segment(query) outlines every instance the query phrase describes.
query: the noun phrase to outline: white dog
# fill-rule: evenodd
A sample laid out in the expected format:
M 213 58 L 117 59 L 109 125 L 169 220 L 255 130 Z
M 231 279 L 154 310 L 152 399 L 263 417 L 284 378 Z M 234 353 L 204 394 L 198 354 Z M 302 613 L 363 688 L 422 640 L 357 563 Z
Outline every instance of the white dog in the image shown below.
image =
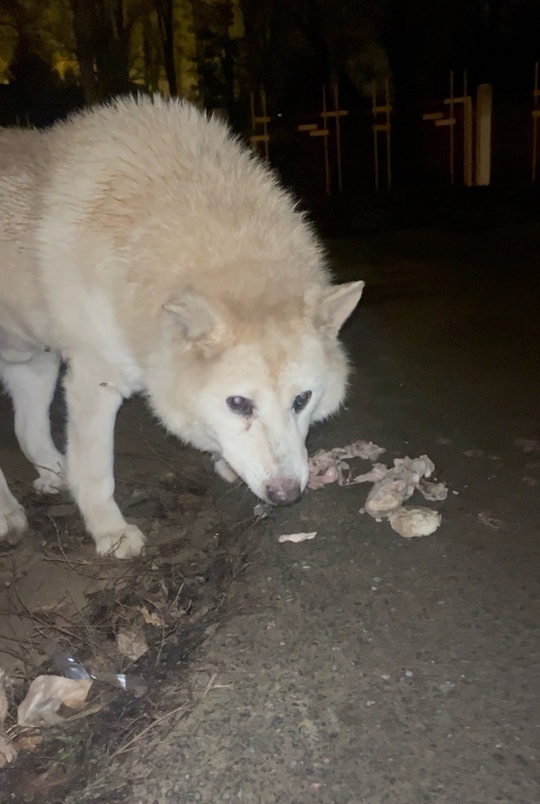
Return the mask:
M 137 527 L 127 524 L 114 500 L 113 435 L 116 414 L 124 398 L 143 392 L 157 415 L 170 431 L 199 449 L 214 453 L 217 471 L 229 481 L 239 475 L 259 498 L 281 505 L 298 499 L 308 479 L 305 439 L 310 424 L 336 412 L 344 397 L 348 368 L 337 332 L 361 299 L 362 281 L 332 287 L 319 241 L 273 175 L 216 119 L 210 119 L 187 103 L 148 99 L 124 99 L 77 115 L 45 132 L 10 130 L 0 132 L 0 375 L 14 403 L 16 434 L 22 450 L 38 471 L 35 488 L 52 493 L 68 484 L 100 553 L 126 558 L 140 554 L 145 538 Z M 57 451 L 50 436 L 49 409 L 62 359 L 67 365 L 65 391 L 68 414 L 66 459 Z M 26 517 L 0 471 L 0 536 L 26 528 Z

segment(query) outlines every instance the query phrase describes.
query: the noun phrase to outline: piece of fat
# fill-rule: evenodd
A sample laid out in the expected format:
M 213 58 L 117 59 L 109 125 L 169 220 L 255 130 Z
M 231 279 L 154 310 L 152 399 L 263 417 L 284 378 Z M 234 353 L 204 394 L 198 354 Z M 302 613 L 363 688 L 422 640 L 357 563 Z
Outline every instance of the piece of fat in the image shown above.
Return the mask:
M 279 543 L 290 542 L 297 543 L 312 539 L 317 535 L 317 532 L 310 532 L 308 533 L 302 532 L 299 533 L 285 534 L 280 535 L 278 539 Z
M 408 539 L 421 537 L 433 534 L 439 527 L 442 519 L 441 514 L 431 509 L 421 507 L 411 508 L 406 508 L 402 507 L 388 518 L 392 528 L 403 537 Z

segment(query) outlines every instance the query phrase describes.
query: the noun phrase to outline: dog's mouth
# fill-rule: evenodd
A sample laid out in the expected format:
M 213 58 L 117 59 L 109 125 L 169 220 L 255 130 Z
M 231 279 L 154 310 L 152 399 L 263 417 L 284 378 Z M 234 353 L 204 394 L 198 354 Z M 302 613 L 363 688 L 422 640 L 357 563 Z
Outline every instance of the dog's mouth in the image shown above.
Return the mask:
M 214 468 L 217 474 L 225 481 L 231 483 L 235 482 L 239 476 L 226 460 L 219 454 L 215 453 L 211 456 L 214 462 Z
M 301 499 L 303 491 L 300 481 L 293 478 L 285 477 L 279 477 L 271 479 L 260 492 L 251 489 L 264 503 L 274 506 L 286 506 L 294 504 Z M 233 482 L 240 477 L 225 458 L 215 452 L 212 456 L 216 473 L 223 479 L 228 482 Z

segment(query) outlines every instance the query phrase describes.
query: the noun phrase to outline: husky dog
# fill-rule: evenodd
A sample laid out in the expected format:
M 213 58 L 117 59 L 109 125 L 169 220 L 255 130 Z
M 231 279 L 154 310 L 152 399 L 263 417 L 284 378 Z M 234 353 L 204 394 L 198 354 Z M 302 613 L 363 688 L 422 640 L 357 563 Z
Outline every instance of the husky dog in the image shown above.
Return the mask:
M 305 441 L 309 425 L 337 411 L 345 395 L 348 366 L 337 333 L 360 299 L 363 282 L 332 285 L 319 240 L 276 178 L 218 119 L 210 118 L 186 102 L 155 98 L 123 99 L 78 114 L 46 131 L 3 130 L 0 135 L 0 376 L 14 403 L 16 439 L 39 475 L 33 484 L 39 491 L 53 493 L 67 485 L 76 501 L 99 553 L 128 558 L 141 553 L 145 539 L 138 527 L 127 523 L 114 500 L 113 437 L 116 414 L 124 399 L 140 391 L 167 429 L 195 447 L 213 454 L 217 472 L 229 482 L 239 475 L 258 497 L 274 505 L 298 500 L 309 479 Z M 49 410 L 62 360 L 66 362 L 67 456 L 59 454 L 50 435 Z M 0 471 L 0 536 L 27 528 L 27 519 Z

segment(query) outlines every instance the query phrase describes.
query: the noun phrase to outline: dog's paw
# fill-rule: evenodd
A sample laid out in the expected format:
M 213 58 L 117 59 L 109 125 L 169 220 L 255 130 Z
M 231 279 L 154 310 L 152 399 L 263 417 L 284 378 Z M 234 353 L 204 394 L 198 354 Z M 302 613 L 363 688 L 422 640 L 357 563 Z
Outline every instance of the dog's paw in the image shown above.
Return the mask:
M 42 465 L 34 465 L 38 473 L 38 477 L 33 482 L 34 489 L 40 493 L 47 494 L 57 494 L 61 491 L 67 489 L 68 485 L 66 480 L 65 467 L 65 460 L 63 456 L 59 454 L 51 454 L 48 461 Z
M 139 556 L 144 548 L 145 538 L 139 528 L 134 525 L 130 525 L 126 524 L 121 530 L 95 537 L 97 554 L 113 556 L 120 559 L 130 559 Z
M 214 467 L 215 471 L 221 478 L 227 482 L 231 483 L 238 479 L 238 475 L 223 458 L 220 458 L 214 462 Z
M 67 486 L 65 478 L 62 472 L 58 472 L 56 473 L 51 470 L 45 469 L 40 469 L 39 477 L 34 480 L 33 485 L 34 489 L 40 493 L 53 495 L 65 490 Z
M 22 534 L 28 527 L 28 522 L 23 507 L 16 503 L 9 506 L 4 505 L 0 506 L 0 539 L 4 538 L 9 534 Z

